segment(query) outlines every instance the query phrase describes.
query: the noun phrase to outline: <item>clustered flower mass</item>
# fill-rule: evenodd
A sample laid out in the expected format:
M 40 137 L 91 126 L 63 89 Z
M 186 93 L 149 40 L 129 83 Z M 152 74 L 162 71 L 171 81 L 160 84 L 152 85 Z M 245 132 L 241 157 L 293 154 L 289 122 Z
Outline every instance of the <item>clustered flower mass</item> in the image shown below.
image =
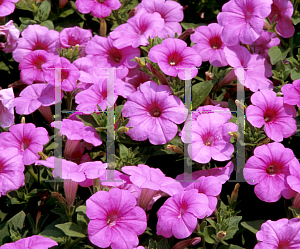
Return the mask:
M 193 17 L 183 15 L 195 7 L 195 3 L 170 0 L 74 0 L 44 1 L 0 0 L 0 71 L 19 72 L 19 80 L 0 87 L 0 249 L 88 248 L 131 249 L 169 248 L 176 249 L 194 248 L 200 242 L 204 248 L 245 248 L 225 242 L 235 235 L 242 217 L 236 209 L 239 185 L 235 186 L 227 205 L 220 199 L 223 186 L 235 173 L 241 172 L 260 202 L 274 203 L 283 198 L 291 204 L 287 218 L 263 221 L 251 229 L 251 223 L 242 226 L 257 234 L 253 249 L 300 249 L 300 169 L 299 156 L 290 143 L 299 137 L 300 115 L 300 49 L 296 51 L 299 46 L 299 0 L 229 0 L 217 11 L 217 1 L 199 1 L 196 9 L 204 11 L 198 13 L 196 24 L 187 22 Z M 185 165 L 183 174 L 166 173 L 161 161 L 153 167 L 149 159 L 170 154 Z M 31 17 L 20 17 L 16 23 L 14 15 L 15 7 L 22 13 L 31 13 Z M 243 168 L 239 166 L 241 146 L 245 151 Z M 170 161 L 167 166 L 174 168 Z M 70 18 L 70 25 L 65 23 Z

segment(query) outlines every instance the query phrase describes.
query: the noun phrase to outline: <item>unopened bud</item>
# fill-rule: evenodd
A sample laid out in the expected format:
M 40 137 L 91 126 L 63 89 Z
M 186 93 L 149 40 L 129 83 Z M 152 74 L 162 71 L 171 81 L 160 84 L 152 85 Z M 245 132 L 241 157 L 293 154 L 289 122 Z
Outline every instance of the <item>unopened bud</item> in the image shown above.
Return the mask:
M 123 133 L 124 133 L 128 132 L 130 128 L 128 127 L 123 127 L 123 126 L 119 128 L 118 131 L 118 132 Z
M 219 231 L 217 234 L 217 239 L 221 240 L 222 239 L 225 237 L 226 237 L 226 231 Z
M 136 57 L 133 59 L 138 63 L 141 68 L 144 68 L 145 66 L 145 64 L 140 58 Z
M 231 203 L 232 203 L 237 200 L 238 194 L 239 189 L 240 185 L 241 184 L 237 183 L 234 188 L 234 189 L 231 194 Z
M 64 8 L 64 7 L 68 2 L 70 0 L 59 0 L 59 8 Z
M 76 44 L 74 49 L 74 53 L 73 53 L 76 57 L 79 53 L 79 44 Z
M 68 51 L 66 56 L 68 57 L 66 58 L 71 58 L 71 57 L 73 53 L 73 49 L 71 47 Z
M 59 201 L 63 203 L 66 203 L 66 200 L 60 193 L 56 192 L 53 191 L 51 194 L 52 197 L 54 197 Z
M 177 146 L 173 145 L 169 145 L 171 144 L 167 145 L 167 149 L 179 154 L 184 154 L 183 150 Z
M 195 32 L 194 28 L 190 28 L 188 29 L 181 34 L 178 38 L 179 39 L 183 40 L 184 41 L 192 34 L 196 33 Z
M 235 102 L 236 105 L 240 111 L 244 112 L 245 108 L 245 107 L 240 101 L 236 99 Z
M 236 139 L 238 139 L 238 133 L 236 132 L 228 132 L 228 135 L 235 138 Z
M 47 160 L 48 156 L 46 156 L 43 152 L 39 151 L 38 154 L 42 159 L 43 160 Z
M 271 139 L 267 137 L 267 138 L 264 139 L 264 140 L 257 144 L 257 147 L 262 145 L 267 144 L 271 141 Z
M 263 29 L 265 30 L 269 30 L 271 26 L 270 26 L 269 22 L 265 19 L 264 20 L 264 24 Z
M 238 78 L 237 77 L 235 74 L 234 70 L 230 70 L 222 80 L 219 85 L 219 87 L 223 87 L 223 86 L 227 85 Z
M 33 10 L 33 12 L 36 12 L 38 9 L 36 5 L 34 4 L 32 4 Z
M 100 18 L 100 36 L 105 37 L 106 37 L 107 31 L 107 24 L 105 18 Z
M 26 122 L 25 121 L 25 117 L 22 117 L 21 119 L 21 123 L 25 124 Z
M 206 78 L 206 82 L 207 81 L 213 80 L 214 75 L 210 72 L 208 71 L 206 71 L 205 74 Z
M 200 241 L 201 243 L 201 237 L 195 237 L 195 238 L 184 240 L 177 243 L 176 243 L 174 247 L 171 248 L 173 249 L 183 249 L 191 245 L 195 245 L 199 243 Z
M 300 193 L 296 193 L 295 197 L 294 197 L 292 206 L 296 208 L 300 209 Z M 300 217 L 293 217 L 296 218 L 300 218 Z
M 137 8 L 135 8 L 131 10 L 128 15 L 128 18 L 130 18 L 136 15 L 137 11 Z
M 168 82 L 162 73 L 158 70 L 150 63 L 147 62 L 145 65 L 148 70 L 159 80 L 162 85 L 169 85 Z

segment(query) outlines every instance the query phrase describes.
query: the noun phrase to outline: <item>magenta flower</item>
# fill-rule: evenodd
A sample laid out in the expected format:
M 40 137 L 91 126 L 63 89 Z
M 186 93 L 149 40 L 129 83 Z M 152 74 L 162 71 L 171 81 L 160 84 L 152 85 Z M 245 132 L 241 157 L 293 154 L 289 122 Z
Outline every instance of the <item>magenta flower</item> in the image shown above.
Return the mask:
M 264 24 L 264 20 L 271 12 L 271 8 L 272 0 L 259 0 L 245 1 L 231 0 L 222 6 L 222 12 L 218 13 L 217 19 L 219 24 L 224 27 L 222 34 L 222 40 L 226 45 L 231 46 L 237 45 L 240 41 L 245 44 L 250 44 L 258 39 L 263 29 Z
M 92 34 L 91 30 L 88 30 L 80 28 L 76 26 L 71 28 L 66 28 L 61 31 L 60 34 L 59 40 L 62 48 L 69 48 L 72 46 L 74 50 L 75 45 L 79 45 L 80 57 L 84 57 L 86 55 L 85 50 L 85 48 L 88 42 L 92 36 Z
M 206 176 L 200 176 L 196 181 L 191 183 L 188 187 L 185 188 L 185 192 L 186 191 L 193 189 L 197 189 L 198 193 L 202 193 L 206 195 L 208 199 L 208 204 L 210 211 L 207 215 L 209 216 L 213 213 L 216 208 L 218 200 L 216 196 L 218 196 L 221 192 L 222 188 L 222 184 L 218 179 L 218 178 L 214 176 L 210 176 L 204 177 Z
M 283 198 L 289 199 L 294 196 L 294 192 L 289 187 L 286 180 L 287 176 L 291 174 L 289 172 L 289 168 L 293 165 L 299 167 L 299 163 L 292 150 L 288 148 L 286 148 L 280 143 L 275 142 L 271 143 L 257 147 L 254 151 L 254 156 L 250 157 L 246 163 L 244 170 L 244 176 L 246 181 L 251 185 L 256 185 L 254 191 L 258 198 L 263 201 L 268 202 L 275 202 L 279 200 L 282 194 Z
M 169 36 L 170 37 L 175 37 L 176 32 L 179 36 L 182 32 L 182 29 L 180 23 L 183 19 L 184 15 L 183 14 L 183 7 L 178 3 L 174 1 L 156 0 L 144 0 L 136 7 L 138 8 L 138 12 L 144 9 L 149 13 L 155 13 L 155 12 L 159 13 L 164 20 L 164 25 L 162 30 L 158 33 L 159 38 L 165 38 Z
M 284 38 L 288 38 L 294 35 L 295 29 L 293 25 L 293 21 L 291 19 L 294 10 L 293 9 L 293 4 L 288 0 L 273 0 L 273 2 L 271 6 L 271 10 L 272 10 L 268 18 L 272 21 L 276 14 L 275 22 L 278 22 L 276 29 L 279 35 L 283 37 Z
M 125 249 L 137 247 L 139 243 L 137 235 L 143 234 L 147 226 L 146 212 L 141 208 L 136 206 L 136 200 L 133 194 L 126 190 L 121 190 L 115 187 L 108 192 L 104 191 L 98 191 L 87 200 L 86 203 L 87 208 L 86 213 L 90 221 L 88 225 L 88 232 L 90 241 L 95 245 L 101 248 L 111 247 L 113 249 Z
M 300 218 L 293 218 L 289 220 L 285 218 L 279 220 L 275 221 L 268 220 L 262 224 L 260 231 L 257 232 L 256 235 L 257 240 L 259 241 L 253 249 L 271 249 L 275 248 L 290 249 L 298 248 L 300 241 Z
M 296 121 L 292 116 L 296 116 L 296 112 L 295 107 L 284 103 L 282 97 L 276 97 L 276 93 L 271 90 L 263 90 L 255 93 L 251 96 L 251 101 L 253 105 L 248 106 L 246 113 L 247 120 L 255 127 L 261 128 L 264 124 L 264 130 L 267 136 L 273 140 L 277 142 L 282 142 L 283 138 L 287 138 L 291 136 L 296 133 L 297 128 Z
M 49 238 L 44 238 L 43 236 L 37 235 L 32 235 L 34 236 L 24 238 L 12 243 L 8 243 L 0 247 L 2 249 L 46 249 L 51 248 L 58 245 L 58 243 L 53 240 Z
M 176 136 L 178 129 L 177 124 L 183 123 L 187 115 L 186 110 L 181 100 L 177 97 L 173 95 L 171 90 L 168 86 L 160 85 L 152 81 L 147 81 L 139 87 L 138 91 L 135 92 L 130 95 L 122 110 L 123 117 L 129 117 L 129 121 L 126 127 L 134 127 L 126 133 L 134 140 L 139 141 L 143 141 L 147 139 L 154 145 L 165 144 Z
M 293 84 L 287 84 L 282 87 L 281 90 L 284 96 L 284 103 L 291 105 L 297 105 L 297 107 L 300 107 L 300 79 L 293 81 Z
M 160 169 L 156 168 L 151 168 L 146 165 L 140 164 L 137 166 L 126 166 L 122 167 L 122 171 L 130 175 L 130 181 L 137 186 L 142 189 L 140 200 L 138 204 L 141 208 L 145 209 L 156 194 L 163 192 L 171 196 L 182 191 L 183 189 L 179 182 L 177 182 L 173 179 L 169 177 L 166 177 L 164 173 Z
M 89 162 L 82 163 L 81 162 L 79 171 L 84 172 L 85 176 L 85 182 L 90 180 L 91 184 L 92 182 L 93 179 L 101 178 L 99 177 L 106 173 L 106 169 L 108 166 L 108 164 L 107 163 L 103 163 L 100 161 L 93 161 Z M 81 182 L 78 184 L 82 186 L 82 182 Z
M 5 42 L 0 42 L 0 49 L 7 53 L 11 52 L 17 47 L 18 39 L 19 41 L 20 31 L 14 26 L 13 21 L 14 20 L 10 20 L 9 22 L 4 25 L 0 26 L 0 36 L 4 36 L 5 40 Z M 0 7 L 0 12 L 1 10 L 1 5 Z
M 275 33 L 273 33 L 263 30 L 259 38 L 250 45 L 251 48 L 254 53 L 258 53 L 263 57 L 267 59 L 268 58 L 269 58 L 268 52 L 271 47 L 276 46 L 280 44 L 280 40 Z
M 273 88 L 273 84 L 267 77 L 272 77 L 272 69 L 271 65 L 267 62 L 265 58 L 257 54 L 252 54 L 244 47 L 237 45 L 238 46 L 226 47 L 224 49 L 225 55 L 229 65 L 233 67 L 235 75 L 237 76 L 241 84 L 248 88 L 253 92 L 257 92 L 259 89 L 263 90 Z
M 192 234 L 195 229 L 197 225 L 197 219 L 203 219 L 210 211 L 208 204 L 208 199 L 206 195 L 200 193 L 195 189 L 191 189 L 191 190 L 178 193 L 166 200 L 162 207 L 158 210 L 157 214 L 158 218 L 157 227 L 157 235 L 161 235 L 167 238 L 169 238 L 173 235 L 175 238 L 180 239 L 186 238 Z
M 98 36 L 94 36 L 88 43 L 86 47 L 86 53 L 92 55 L 96 65 L 99 68 L 115 67 L 119 69 L 116 71 L 117 77 L 121 79 L 125 77 L 128 73 L 128 68 L 134 68 L 139 64 L 136 62 L 131 60 L 135 58 L 140 56 L 140 50 L 137 48 L 133 48 L 129 46 L 122 49 L 118 49 L 113 46 L 113 41 L 110 36 L 107 38 Z
M 203 61 L 209 61 L 212 66 L 219 67 L 227 66 L 228 64 L 223 50 L 225 46 L 221 39 L 221 34 L 223 29 L 220 25 L 216 23 L 212 23 L 207 26 L 201 26 L 196 29 L 194 34 L 190 36 L 192 43 L 196 43 L 193 47 L 200 55 Z
M 59 32 L 54 30 L 50 30 L 46 27 L 36 24 L 34 25 L 29 25 L 22 33 L 22 38 L 19 39 L 17 48 L 13 51 L 13 56 L 14 60 L 20 63 L 25 55 L 26 55 L 36 50 L 44 50 L 50 53 L 58 54 L 56 50 L 59 46 L 59 41 L 58 43 L 59 36 Z
M 54 55 L 43 50 L 38 50 L 34 51 L 29 53 L 30 54 L 25 55 L 19 65 L 19 70 L 21 70 L 20 77 L 23 83 L 30 85 L 34 83 L 35 82 L 41 83 L 45 83 L 46 81 L 44 77 L 44 73 L 42 69 L 42 66 L 44 63 L 53 61 L 53 60 L 58 57 Z
M 0 126 L 4 128 L 6 128 L 12 126 L 14 123 L 14 118 L 15 120 L 14 113 L 14 95 L 13 88 L 8 88 L 6 89 L 1 89 L 0 92 Z
M 13 3 L 16 3 L 20 0 L 2 0 L 0 3 L 0 17 L 4 17 L 9 15 L 14 12 L 15 8 L 15 4 Z
M 230 137 L 227 133 L 231 131 L 236 131 L 238 128 L 236 124 L 230 122 L 225 124 L 225 119 L 220 114 L 214 113 L 209 114 L 203 114 L 197 117 L 197 122 L 192 122 L 191 127 L 191 131 L 182 132 L 181 140 L 186 143 L 190 143 L 188 146 L 188 153 L 192 159 L 200 163 L 204 164 L 209 162 L 212 158 L 218 161 L 223 161 L 230 160 L 231 156 L 234 151 L 234 147 L 230 142 Z
M 173 38 L 168 38 L 164 40 L 163 39 L 162 43 L 151 48 L 148 55 L 150 60 L 158 64 L 161 70 L 167 75 L 176 77 L 178 75 L 179 78 L 183 80 L 189 80 L 193 78 L 197 75 L 198 71 L 197 67 L 201 66 L 202 60 L 200 56 L 197 51 L 192 48 L 188 47 L 186 43 L 182 40 Z M 187 77 L 185 74 L 185 68 L 190 68 L 191 73 L 191 77 Z
M 151 76 L 143 71 L 137 70 L 141 68 L 138 65 L 136 68 L 130 69 L 128 74 L 125 78 L 124 81 L 127 83 L 131 84 L 135 89 L 136 92 L 136 90 L 141 84 L 151 80 Z
M 298 193 L 300 193 L 300 164 L 295 163 L 295 164 L 290 165 L 289 170 L 290 174 L 291 175 L 287 176 L 287 182 L 291 189 L 292 189 Z
M 107 17 L 111 14 L 111 10 L 116 10 L 120 8 L 121 4 L 119 0 L 76 0 L 75 4 L 80 13 L 87 14 L 90 12 L 95 17 L 99 18 L 103 18 Z
M 79 111 L 97 112 L 99 111 L 97 106 L 98 104 L 102 111 L 105 111 L 107 106 L 110 99 L 107 95 L 108 94 L 107 87 L 107 79 L 100 79 L 98 82 L 86 90 L 79 92 L 75 97 L 75 101 L 78 105 L 75 109 Z M 112 106 L 113 106 L 118 97 L 118 95 L 122 96 L 123 95 L 124 83 L 123 81 L 117 78 L 115 78 L 114 85 L 114 90 L 113 95 L 114 101 L 108 104 Z
M 15 100 L 14 104 L 16 108 L 16 113 L 23 115 L 27 115 L 39 110 L 41 113 L 49 123 L 53 122 L 52 114 L 50 106 L 56 103 L 60 102 L 63 97 L 63 93 L 61 94 L 61 98 L 55 101 L 55 97 L 54 93 L 55 89 L 51 84 L 32 84 L 34 85 L 27 86 L 19 95 Z
M 0 148 L 0 170 L 1 168 L 0 175 L 0 198 L 3 194 L 4 196 L 9 191 L 16 190 L 18 189 L 25 184 L 25 179 L 23 171 L 24 171 L 24 165 L 22 160 L 22 156 L 19 154 L 17 149 L 15 148 L 6 148 L 4 149 Z
M 114 40 L 113 44 L 116 48 L 121 49 L 125 47 L 132 46 L 134 49 L 140 46 L 144 46 L 149 45 L 148 38 L 154 38 L 160 32 L 164 25 L 164 21 L 159 14 L 155 12 L 155 13 L 151 14 L 146 12 L 145 9 L 141 9 L 134 17 L 128 19 L 127 23 L 122 24 L 113 30 L 110 35 Z
M 30 123 L 26 124 L 20 123 L 13 126 L 9 128 L 9 132 L 4 132 L 0 133 L 0 147 L 5 148 L 18 148 L 18 154 L 23 156 L 23 161 L 24 165 L 29 165 L 36 162 L 40 157 L 38 154 L 39 151 L 43 151 L 43 145 L 49 141 L 49 136 L 47 131 L 45 128 L 41 127 L 36 128 L 34 124 Z

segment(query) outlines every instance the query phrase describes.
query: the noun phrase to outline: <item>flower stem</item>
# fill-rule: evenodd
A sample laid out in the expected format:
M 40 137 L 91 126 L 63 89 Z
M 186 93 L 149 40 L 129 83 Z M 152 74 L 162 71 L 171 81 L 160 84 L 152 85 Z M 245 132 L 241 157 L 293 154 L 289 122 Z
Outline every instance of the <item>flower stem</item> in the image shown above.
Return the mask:
M 47 186 L 43 183 L 45 182 L 40 182 L 37 175 L 35 173 L 32 166 L 31 165 L 27 167 L 26 168 L 27 172 L 32 176 L 35 181 L 44 187 L 47 188 Z
M 218 242 L 216 242 L 213 247 L 212 249 L 216 249 L 218 244 L 220 243 Z

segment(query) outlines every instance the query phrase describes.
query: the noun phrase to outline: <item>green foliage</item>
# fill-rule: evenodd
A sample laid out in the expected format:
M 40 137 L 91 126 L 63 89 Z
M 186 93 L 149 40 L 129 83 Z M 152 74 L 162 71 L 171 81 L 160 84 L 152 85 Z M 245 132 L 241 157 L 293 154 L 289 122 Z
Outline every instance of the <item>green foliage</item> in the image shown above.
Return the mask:
M 208 81 L 200 82 L 192 86 L 192 96 L 197 96 L 192 99 L 193 110 L 196 110 L 203 102 L 209 94 L 211 91 L 215 83 L 215 80 L 210 80 L 212 81 Z
M 247 221 L 241 222 L 241 225 L 248 230 L 255 234 L 261 229 L 261 225 L 267 221 L 265 220 L 258 220 L 254 221 Z
M 86 237 L 86 236 L 80 227 L 76 224 L 72 222 L 68 222 L 63 224 L 58 224 L 54 226 L 56 227 L 63 231 L 65 235 L 73 237 L 78 237 L 82 238 Z
M 300 218 L 300 209 L 298 208 L 296 208 L 291 206 L 287 208 L 289 208 L 289 211 L 290 209 L 292 213 L 294 218 Z
M 278 46 L 274 46 L 269 49 L 268 54 L 270 57 L 270 58 L 272 65 L 273 65 L 279 61 L 279 60 L 283 60 L 285 59 L 287 55 L 290 50 L 290 48 L 289 48 L 285 50 L 284 48 Z
M 146 245 L 146 249 L 170 249 L 170 247 L 168 243 L 168 240 L 165 238 L 161 240 L 158 242 L 154 240 L 151 238 L 149 241 L 149 243 L 147 247 Z
M 59 218 L 53 222 L 49 225 L 41 232 L 38 234 L 44 237 L 46 237 L 52 239 L 57 242 L 60 243 L 66 242 L 67 237 L 63 231 L 57 227 L 55 226 L 60 224 L 63 222 L 65 222 L 63 218 Z

